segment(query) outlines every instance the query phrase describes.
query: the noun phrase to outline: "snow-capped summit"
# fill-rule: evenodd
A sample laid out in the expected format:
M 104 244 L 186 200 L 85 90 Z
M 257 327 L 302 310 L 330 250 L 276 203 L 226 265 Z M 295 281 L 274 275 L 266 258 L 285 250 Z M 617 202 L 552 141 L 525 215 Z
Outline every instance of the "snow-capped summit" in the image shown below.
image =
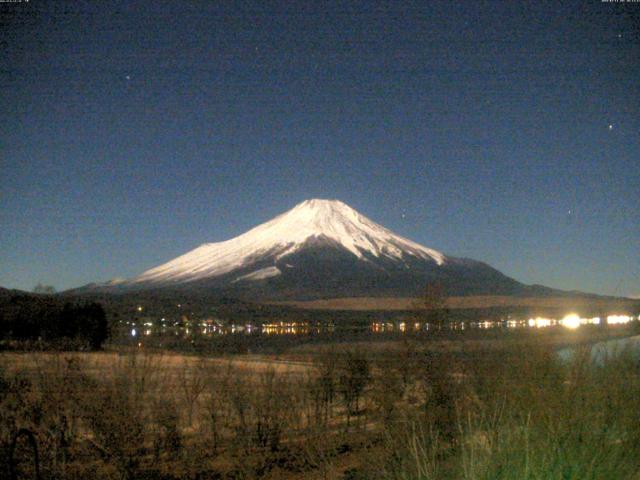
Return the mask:
M 220 276 L 251 265 L 267 257 L 272 259 L 272 264 L 240 276 L 235 280 L 263 279 L 281 274 L 276 264 L 281 259 L 302 249 L 311 243 L 323 243 L 341 247 L 362 261 L 372 257 L 385 257 L 398 260 L 408 257 L 430 261 L 438 265 L 445 263 L 446 258 L 443 254 L 395 234 L 338 200 L 311 199 L 300 203 L 290 210 L 263 224 L 258 226 L 239 236 L 226 241 L 205 244 L 167 263 L 154 268 L 133 279 L 130 283 L 182 283 Z

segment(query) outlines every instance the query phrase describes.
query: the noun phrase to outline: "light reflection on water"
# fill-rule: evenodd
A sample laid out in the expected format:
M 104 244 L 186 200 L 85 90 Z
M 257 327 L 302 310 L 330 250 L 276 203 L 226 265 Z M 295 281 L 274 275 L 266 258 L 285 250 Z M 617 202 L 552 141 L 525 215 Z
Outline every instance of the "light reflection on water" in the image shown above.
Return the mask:
M 453 322 L 447 325 L 447 328 L 454 330 L 463 330 L 466 328 L 478 329 L 507 328 L 511 329 L 528 327 L 533 328 L 543 328 L 557 326 L 562 326 L 568 329 L 576 329 L 583 325 L 598 325 L 602 322 L 600 317 L 581 317 L 574 313 L 566 315 L 562 318 L 555 318 L 537 317 L 526 320 L 511 319 L 505 320 L 492 320 L 461 322 Z M 407 328 L 404 322 L 395 324 L 390 322 L 374 322 L 371 326 L 371 330 L 376 333 L 394 332 L 406 332 Z M 606 324 L 624 324 L 637 319 L 636 317 L 627 315 L 610 315 L 606 317 Z M 416 332 L 429 330 L 431 326 L 427 323 L 417 322 L 410 324 L 412 331 Z
M 306 322 L 284 322 L 279 322 L 267 324 L 263 324 L 260 329 L 255 331 L 268 335 L 305 335 L 327 333 L 331 333 L 335 331 L 335 325 L 332 323 L 322 323 L 318 322 L 314 323 Z
M 241 334 L 246 335 L 260 334 L 265 335 L 307 335 L 330 334 L 336 332 L 336 325 L 331 322 L 290 322 L 282 321 L 259 325 L 245 324 L 226 324 L 210 322 L 190 322 L 186 324 L 176 324 L 172 327 L 167 327 L 163 318 L 160 325 L 153 325 L 150 321 L 140 325 L 135 322 L 126 322 L 129 328 L 127 332 L 130 337 L 169 334 L 188 337 L 197 333 L 204 336 L 231 335 Z M 509 329 L 528 328 L 544 328 L 562 326 L 568 329 L 576 329 L 583 325 L 599 325 L 604 321 L 599 317 L 581 317 L 573 312 L 561 318 L 538 317 L 526 319 L 517 319 L 509 318 L 501 320 L 457 321 L 448 323 L 443 328 L 456 331 L 470 329 L 486 329 L 505 328 Z M 339 331 L 369 331 L 375 334 L 394 333 L 416 333 L 434 330 L 434 326 L 426 322 L 399 320 L 394 321 L 374 322 L 357 326 L 339 326 Z M 604 320 L 608 325 L 615 325 L 624 324 L 640 318 L 628 315 L 613 314 L 607 316 Z

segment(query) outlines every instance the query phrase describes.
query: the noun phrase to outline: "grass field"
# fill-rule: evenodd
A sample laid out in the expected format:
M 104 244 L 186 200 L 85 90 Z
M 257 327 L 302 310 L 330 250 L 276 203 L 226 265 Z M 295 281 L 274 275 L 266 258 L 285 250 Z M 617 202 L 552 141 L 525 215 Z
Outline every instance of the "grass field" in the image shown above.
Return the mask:
M 606 359 L 601 366 L 590 363 L 587 346 L 593 341 L 635 334 L 635 324 L 603 329 L 586 327 L 573 332 L 558 328 L 506 334 L 406 338 L 389 341 L 296 346 L 279 355 L 236 355 L 223 358 L 125 350 L 90 353 L 0 353 L 0 452 L 4 478 L 10 478 L 12 466 L 20 478 L 34 478 L 34 455 L 25 435 L 18 438 L 13 456 L 9 449 L 20 428 L 33 433 L 37 445 L 41 478 L 174 479 L 202 478 L 543 479 L 634 479 L 640 467 L 640 370 L 635 359 L 623 352 Z M 561 362 L 556 349 L 573 344 L 574 359 Z

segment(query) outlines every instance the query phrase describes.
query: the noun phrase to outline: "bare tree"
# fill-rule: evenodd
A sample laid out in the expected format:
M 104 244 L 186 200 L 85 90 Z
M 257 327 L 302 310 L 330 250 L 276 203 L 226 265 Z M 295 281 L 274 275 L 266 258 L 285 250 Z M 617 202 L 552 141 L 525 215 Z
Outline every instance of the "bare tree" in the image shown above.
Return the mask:
M 319 472 L 323 480 L 327 480 L 334 464 L 336 460 L 336 448 L 337 440 L 328 427 L 321 425 L 317 425 L 307 431 L 305 439 L 301 444 L 301 455 L 307 465 Z
M 223 368 L 214 366 L 208 370 L 206 400 L 206 412 L 212 449 L 215 454 L 218 451 L 223 431 L 230 421 L 229 416 L 229 407 L 228 394 L 230 391 L 230 381 L 234 374 L 230 364 Z
M 337 363 L 335 354 L 332 353 L 324 356 L 319 363 L 317 371 L 307 381 L 307 390 L 311 397 L 313 408 L 313 423 L 316 425 L 326 425 L 329 419 L 336 391 L 336 368 Z
M 413 305 L 415 313 L 415 320 L 419 322 L 425 322 L 436 331 L 440 331 L 447 325 L 449 314 L 447 307 L 447 297 L 445 288 L 440 282 L 432 282 L 427 284 L 421 296 L 417 298 Z
M 180 384 L 187 408 L 188 426 L 190 427 L 193 422 L 193 415 L 194 407 L 199 397 L 202 395 L 206 388 L 206 370 L 204 362 L 201 358 L 197 364 L 191 367 L 186 364 L 180 371 Z
M 350 423 L 350 417 L 359 413 L 359 401 L 366 387 L 370 380 L 370 370 L 369 361 L 363 353 L 348 351 L 345 356 L 340 366 L 340 373 L 338 377 L 339 389 L 344 402 L 347 414 L 347 428 Z

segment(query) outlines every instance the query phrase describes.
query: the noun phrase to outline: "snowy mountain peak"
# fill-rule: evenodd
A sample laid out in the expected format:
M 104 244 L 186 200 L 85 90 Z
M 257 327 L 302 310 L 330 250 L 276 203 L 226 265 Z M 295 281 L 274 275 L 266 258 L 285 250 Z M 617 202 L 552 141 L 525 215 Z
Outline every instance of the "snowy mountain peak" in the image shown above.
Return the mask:
M 317 230 L 318 235 L 324 233 L 326 229 L 331 230 L 331 225 L 343 224 L 360 220 L 361 216 L 358 212 L 344 203 L 338 200 L 310 199 L 300 203 L 290 210 L 275 218 L 273 221 L 286 219 L 287 222 L 298 222 L 302 225 Z
M 304 233 L 317 236 L 324 235 L 332 239 L 337 240 L 336 234 L 341 234 L 341 240 L 347 240 L 343 230 L 352 227 L 351 233 L 357 234 L 365 222 L 374 224 L 356 211 L 341 201 L 335 200 L 311 199 L 300 203 L 293 208 L 264 225 L 275 224 L 286 229 L 297 230 L 304 229 Z
M 297 205 L 287 213 L 295 212 L 299 215 L 317 216 L 324 217 L 330 217 L 336 215 L 345 215 L 349 216 L 358 215 L 358 212 L 353 209 L 346 204 L 338 200 L 320 199 L 310 199 L 302 202 Z
M 261 262 L 260 272 L 246 274 L 239 278 L 252 279 L 265 278 L 280 274 L 274 263 L 286 256 L 301 250 L 311 241 L 323 241 L 343 248 L 365 261 L 373 257 L 385 257 L 402 261 L 404 257 L 410 256 L 442 265 L 447 260 L 443 254 L 399 236 L 370 220 L 339 200 L 310 199 L 299 204 L 290 210 L 261 225 L 235 238 L 221 242 L 205 244 L 165 264 L 147 271 L 130 282 L 159 283 L 174 282 L 181 283 L 219 276 L 241 269 L 245 270 L 253 264 Z M 271 261 L 274 268 L 264 266 L 265 261 Z

